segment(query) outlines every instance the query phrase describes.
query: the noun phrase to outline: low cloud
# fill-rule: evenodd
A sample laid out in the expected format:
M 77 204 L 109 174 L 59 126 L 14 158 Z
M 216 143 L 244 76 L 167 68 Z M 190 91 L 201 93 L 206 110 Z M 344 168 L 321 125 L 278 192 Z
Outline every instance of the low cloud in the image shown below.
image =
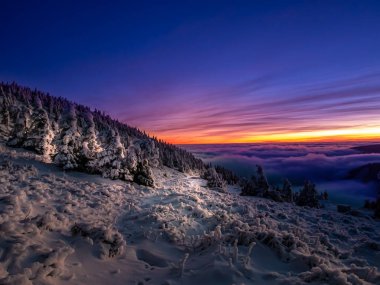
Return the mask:
M 362 207 L 364 199 L 372 199 L 377 196 L 378 186 L 374 183 L 366 183 L 356 180 L 347 180 L 347 175 L 350 170 L 368 163 L 380 162 L 380 154 L 363 154 L 350 148 L 355 144 L 339 144 L 316 143 L 312 144 L 236 144 L 214 145 L 186 145 L 184 147 L 193 152 L 197 157 L 201 158 L 205 161 L 220 165 L 232 170 L 239 175 L 247 178 L 254 174 L 256 169 L 256 164 L 262 165 L 271 184 L 282 184 L 284 178 L 290 179 L 295 189 L 301 189 L 303 182 L 307 179 L 311 180 L 316 183 L 318 191 L 328 191 L 331 202 L 346 203 L 356 207 Z
M 341 144 L 337 145 L 329 144 L 274 144 L 246 145 L 232 144 L 230 145 L 200 145 L 186 146 L 187 149 L 191 151 L 204 160 L 216 164 L 220 164 L 233 170 L 241 176 L 249 177 L 254 173 L 256 164 L 260 164 L 264 166 L 268 176 L 272 183 L 279 183 L 282 179 L 287 178 L 296 184 L 302 184 L 305 179 L 310 179 L 316 182 L 325 182 L 345 179 L 350 170 L 368 163 L 380 162 L 380 154 L 362 154 L 352 149 L 353 144 Z

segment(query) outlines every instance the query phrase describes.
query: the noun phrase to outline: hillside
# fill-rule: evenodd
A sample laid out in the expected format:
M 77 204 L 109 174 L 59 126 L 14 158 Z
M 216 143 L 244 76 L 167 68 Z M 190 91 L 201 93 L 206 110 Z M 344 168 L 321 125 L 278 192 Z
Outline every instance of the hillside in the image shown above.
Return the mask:
M 151 173 L 151 168 L 163 165 L 184 172 L 193 172 L 201 174 L 205 171 L 206 167 L 200 159 L 196 159 L 192 154 L 175 146 L 150 137 L 145 133 L 111 118 L 98 110 L 91 111 L 90 108 L 70 102 L 66 99 L 54 97 L 36 90 L 22 87 L 15 84 L 2 84 L 0 86 L 0 140 L 13 147 L 20 147 L 34 151 L 44 157 L 46 161 L 53 162 L 66 170 L 77 170 L 92 173 L 99 173 L 104 177 L 138 182 L 140 184 L 153 186 L 154 182 Z

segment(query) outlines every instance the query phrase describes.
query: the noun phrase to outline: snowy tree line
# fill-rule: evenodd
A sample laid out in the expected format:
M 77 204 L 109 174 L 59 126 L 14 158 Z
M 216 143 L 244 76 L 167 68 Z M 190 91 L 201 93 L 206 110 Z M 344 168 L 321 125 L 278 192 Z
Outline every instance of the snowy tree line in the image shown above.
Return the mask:
M 161 165 L 176 169 L 182 172 L 196 172 L 203 176 L 210 167 L 187 151 L 158 139 L 150 137 L 144 132 L 113 119 L 104 113 L 98 110 L 93 111 L 88 107 L 71 102 L 65 98 L 51 96 L 45 93 L 20 86 L 14 83 L 10 84 L 0 83 L 0 138 L 10 146 L 32 150 L 44 156 L 47 161 L 52 161 L 66 170 L 78 170 L 93 173 L 97 173 L 109 178 L 133 181 L 144 185 L 153 186 L 154 184 L 151 168 Z M 218 178 L 231 181 L 229 172 L 220 166 L 217 173 Z
M 252 196 L 257 196 L 271 199 L 275 201 L 282 202 L 286 202 L 295 203 L 296 205 L 317 208 L 321 207 L 320 200 L 328 200 L 328 192 L 320 193 L 317 192 L 315 184 L 310 181 L 305 181 L 304 185 L 300 192 L 293 191 L 292 185 L 288 179 L 285 179 L 282 187 L 274 186 L 270 185 L 262 167 L 263 166 L 257 165 L 256 174 L 252 176 L 249 180 L 243 178 L 240 183 L 242 190 L 241 195 Z

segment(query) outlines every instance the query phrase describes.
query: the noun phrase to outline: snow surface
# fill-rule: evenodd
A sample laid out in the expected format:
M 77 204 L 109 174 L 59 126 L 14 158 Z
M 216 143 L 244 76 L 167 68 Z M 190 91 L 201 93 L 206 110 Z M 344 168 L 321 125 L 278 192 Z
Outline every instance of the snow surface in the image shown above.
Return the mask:
M 338 213 L 334 210 L 305 208 L 254 197 L 239 197 L 239 189 L 230 186 L 228 193 L 221 193 L 208 188 L 205 180 L 164 167 L 152 168 L 156 187 L 152 188 L 123 181 L 103 179 L 99 176 L 73 172 L 64 172 L 55 166 L 43 162 L 43 157 L 24 150 L 12 150 L 1 145 L 0 160 L 0 284 L 380 284 L 380 223 L 367 216 L 357 217 Z

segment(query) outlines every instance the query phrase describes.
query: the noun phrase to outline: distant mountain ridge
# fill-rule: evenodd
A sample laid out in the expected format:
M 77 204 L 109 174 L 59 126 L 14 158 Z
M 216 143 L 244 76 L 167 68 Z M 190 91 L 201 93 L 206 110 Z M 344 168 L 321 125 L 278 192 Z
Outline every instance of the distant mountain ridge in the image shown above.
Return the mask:
M 352 149 L 356 150 L 363 153 L 380 153 L 380 144 L 370 144 L 372 145 L 368 145 L 352 147 Z
M 160 140 L 150 137 L 144 132 L 113 119 L 98 110 L 92 111 L 88 107 L 71 102 L 63 98 L 54 97 L 39 91 L 13 84 L 0 83 L 0 139 L 8 145 L 32 150 L 67 170 L 73 169 L 93 173 L 98 173 L 108 178 L 134 181 L 146 185 L 153 186 L 153 179 L 149 168 L 164 165 L 183 172 L 193 171 L 203 174 L 208 167 L 199 159 L 194 157 L 191 153 Z
M 347 175 L 348 180 L 349 179 L 357 179 L 362 181 L 366 183 L 369 182 L 379 182 L 380 180 L 380 162 L 376 162 L 374 163 L 368 163 L 350 170 Z M 369 154 L 380 153 L 380 144 L 369 144 L 371 145 L 366 145 L 353 147 L 351 148 L 362 153 Z
M 357 167 L 353 169 L 348 172 L 347 177 L 349 179 L 357 179 L 367 183 L 368 182 L 375 182 L 380 180 L 380 163 L 370 163 Z

